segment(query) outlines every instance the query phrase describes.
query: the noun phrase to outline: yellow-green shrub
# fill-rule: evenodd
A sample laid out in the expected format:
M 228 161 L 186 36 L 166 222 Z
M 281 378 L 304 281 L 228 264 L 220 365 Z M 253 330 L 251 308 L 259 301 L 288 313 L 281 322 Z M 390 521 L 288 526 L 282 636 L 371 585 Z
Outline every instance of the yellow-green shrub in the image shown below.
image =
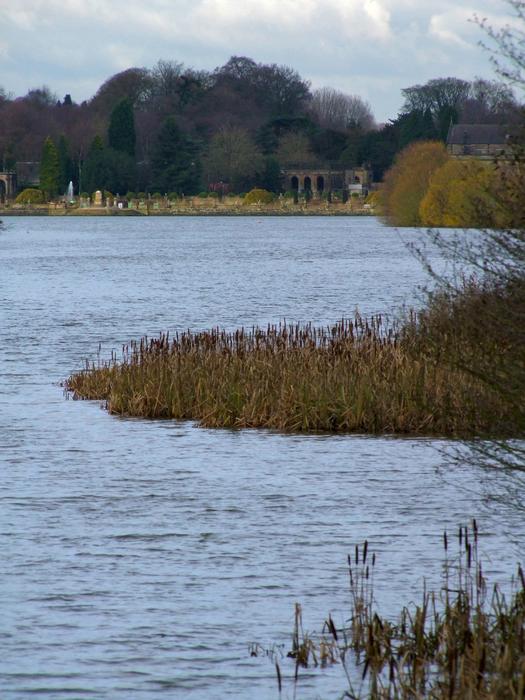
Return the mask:
M 247 205 L 252 204 L 269 204 L 274 200 L 275 196 L 273 193 L 268 191 L 264 189 L 255 188 L 248 192 L 244 198 L 243 203 Z
M 401 226 L 419 226 L 422 222 L 420 216 L 420 203 L 425 195 L 431 178 L 434 172 L 448 161 L 448 156 L 445 147 L 441 142 L 429 141 L 422 141 L 411 144 L 399 154 L 394 165 L 386 174 L 384 180 L 384 186 L 381 192 L 381 204 L 386 218 L 392 225 Z
M 419 213 L 423 225 L 434 226 L 469 227 L 476 228 L 497 226 L 501 216 L 495 197 L 495 190 L 498 177 L 495 166 L 491 163 L 469 160 L 465 161 L 451 159 L 433 173 L 427 191 L 420 204 Z
M 26 188 L 17 196 L 15 202 L 18 204 L 41 204 L 45 201 L 43 192 L 41 190 L 34 188 Z

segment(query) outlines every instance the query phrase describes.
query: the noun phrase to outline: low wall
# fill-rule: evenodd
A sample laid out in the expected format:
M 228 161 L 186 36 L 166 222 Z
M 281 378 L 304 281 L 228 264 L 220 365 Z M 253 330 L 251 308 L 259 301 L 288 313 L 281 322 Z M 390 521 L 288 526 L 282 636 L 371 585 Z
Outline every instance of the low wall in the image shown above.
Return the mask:
M 267 205 L 244 205 L 240 199 L 223 201 L 195 198 L 188 198 L 174 202 L 167 206 L 162 206 L 150 203 L 120 209 L 116 207 L 106 207 L 50 205 L 13 205 L 0 208 L 0 216 L 194 216 L 248 216 L 252 215 L 289 216 L 312 215 L 316 216 L 353 215 L 374 215 L 373 209 L 359 201 L 350 200 L 346 203 L 319 201 L 302 202 L 295 204 L 290 200 L 280 200 Z

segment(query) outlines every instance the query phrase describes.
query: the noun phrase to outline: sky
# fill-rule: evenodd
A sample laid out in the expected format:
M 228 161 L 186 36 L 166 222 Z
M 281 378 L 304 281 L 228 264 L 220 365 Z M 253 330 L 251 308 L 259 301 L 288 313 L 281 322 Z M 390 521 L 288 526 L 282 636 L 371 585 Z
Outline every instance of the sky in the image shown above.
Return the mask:
M 495 29 L 513 22 L 511 8 L 507 0 L 289 0 L 0 0 L 0 86 L 17 97 L 26 94 L 29 89 L 46 85 L 61 98 L 68 92 L 77 103 L 92 96 L 108 77 L 129 67 L 152 67 L 159 59 L 179 61 L 198 69 L 212 69 L 225 63 L 231 55 L 247 56 L 259 62 L 290 65 L 315 87 L 330 86 L 369 100 L 378 122 L 394 118 L 402 105 L 401 89 L 438 77 L 495 78 L 488 53 L 478 44 L 488 38 L 474 18 L 485 19 Z

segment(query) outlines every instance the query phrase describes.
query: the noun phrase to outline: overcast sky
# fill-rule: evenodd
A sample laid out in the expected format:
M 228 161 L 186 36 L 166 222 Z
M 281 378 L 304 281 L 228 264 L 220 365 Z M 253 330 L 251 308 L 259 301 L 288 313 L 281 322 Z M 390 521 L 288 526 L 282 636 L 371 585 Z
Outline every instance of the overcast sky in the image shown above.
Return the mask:
M 181 61 L 192 67 L 210 69 L 225 63 L 231 55 L 246 55 L 258 61 L 290 65 L 315 87 L 328 85 L 368 99 L 378 120 L 383 121 L 396 115 L 402 103 L 400 89 L 438 77 L 494 77 L 486 52 L 478 45 L 485 35 L 473 20 L 476 14 L 496 28 L 512 21 L 511 8 L 505 0 L 305 0 L 0 0 L 0 86 L 20 97 L 32 88 L 46 84 L 61 97 L 69 92 L 76 102 L 89 98 L 110 75 L 132 66 L 152 67 L 159 58 Z

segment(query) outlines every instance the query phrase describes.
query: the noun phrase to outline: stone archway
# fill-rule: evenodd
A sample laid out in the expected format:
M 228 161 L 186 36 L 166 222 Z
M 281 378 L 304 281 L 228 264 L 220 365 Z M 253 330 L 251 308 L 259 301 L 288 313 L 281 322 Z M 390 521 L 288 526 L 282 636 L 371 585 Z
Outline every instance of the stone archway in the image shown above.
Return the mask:
M 317 175 L 316 182 L 316 188 L 318 193 L 322 193 L 324 191 L 325 183 L 324 176 L 320 175 Z
M 310 177 L 309 176 L 305 176 L 304 179 L 304 190 L 308 192 L 311 192 L 312 190 L 312 181 Z
M 290 181 L 291 189 L 291 190 L 296 191 L 300 190 L 299 189 L 299 179 L 296 175 L 292 176 Z
M 3 195 L 0 191 L 0 199 L 3 197 L 4 200 L 11 199 L 15 197 L 16 191 L 16 174 L 13 172 L 0 172 L 0 182 L 3 187 Z
M 6 199 L 6 187 L 5 183 L 2 178 L 1 180 L 0 178 L 0 203 L 5 203 Z

